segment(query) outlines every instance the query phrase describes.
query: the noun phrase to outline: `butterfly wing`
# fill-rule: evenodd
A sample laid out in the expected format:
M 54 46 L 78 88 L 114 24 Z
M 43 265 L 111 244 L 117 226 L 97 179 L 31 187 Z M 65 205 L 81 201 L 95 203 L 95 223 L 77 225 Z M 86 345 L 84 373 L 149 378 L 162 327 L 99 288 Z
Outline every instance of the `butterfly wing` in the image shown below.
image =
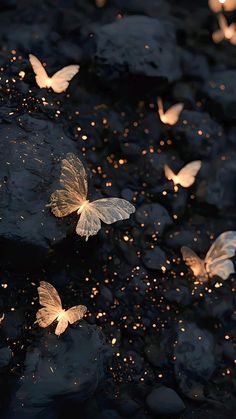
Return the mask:
M 173 125 L 177 123 L 179 119 L 179 117 L 184 107 L 184 105 L 183 103 L 179 103 L 174 105 L 167 110 L 164 115 L 166 122 L 164 122 L 170 125 Z
M 182 168 L 177 175 L 176 178 L 177 183 L 178 183 L 183 187 L 187 188 L 191 186 L 195 181 L 195 178 L 197 174 L 201 167 L 201 161 L 194 161 L 190 163 L 189 163 Z
M 223 41 L 224 37 L 224 35 L 223 31 L 220 29 L 218 30 L 214 32 L 213 31 L 212 38 L 215 43 L 221 43 L 219 42 Z
M 75 306 L 66 311 L 66 315 L 69 323 L 72 324 L 82 319 L 87 311 L 87 307 L 83 305 L 77 305 L 79 306 Z
M 210 9 L 215 13 L 217 13 L 221 11 L 222 9 L 222 4 L 218 1 L 220 0 L 209 0 L 208 3 Z
M 203 277 L 207 274 L 206 273 L 204 266 L 204 261 L 198 257 L 196 253 L 192 250 L 189 248 L 185 246 L 184 245 L 181 249 L 181 251 L 183 259 L 187 266 L 189 266 L 193 273 L 195 277 Z
M 38 85 L 40 88 L 44 88 L 47 87 L 47 84 L 50 79 L 47 74 L 42 64 L 39 60 L 38 58 L 31 54 L 29 56 L 29 60 L 31 64 L 33 69 L 36 76 L 36 81 Z
M 87 204 L 81 215 L 78 223 L 76 229 L 77 234 L 88 237 L 97 233 L 101 227 L 101 221 L 107 224 L 110 224 L 120 220 L 128 219 L 133 212 L 135 211 L 135 207 L 127 201 L 123 199 L 117 198 L 103 198 L 105 199 L 100 199 Z
M 168 165 L 164 165 L 164 170 L 165 176 L 168 180 L 172 180 L 175 184 L 176 175 L 175 174 Z
M 50 325 L 57 317 L 62 310 L 61 300 L 55 288 L 49 283 L 45 281 L 41 281 L 38 290 L 39 298 L 39 302 L 44 308 L 39 309 L 36 315 L 37 320 L 38 324 L 42 327 L 46 327 Z
M 236 9 L 236 0 L 225 0 L 225 1 L 222 6 L 223 6 L 224 10 L 227 11 L 232 11 Z
M 223 280 L 228 278 L 227 272 L 234 273 L 234 266 L 232 261 L 227 260 L 235 255 L 236 247 L 236 231 L 228 231 L 223 233 L 217 238 L 208 251 L 205 259 L 205 263 L 206 269 L 209 273 L 210 276 L 219 275 Z M 225 275 L 223 272 L 224 266 L 226 268 Z M 219 271 L 216 270 L 219 269 Z
M 91 204 L 87 204 L 85 208 L 83 210 L 80 216 L 80 218 L 77 224 L 76 229 L 76 233 L 81 236 L 86 237 L 86 241 L 90 235 L 91 236 L 92 236 L 97 234 L 101 227 L 101 222 L 98 215 L 97 211 L 92 207 L 91 208 Z
M 60 70 L 53 75 L 51 79 L 51 86 L 54 91 L 54 92 L 59 93 L 66 91 L 69 85 L 69 81 L 78 73 L 79 69 L 79 65 L 69 65 Z
M 66 313 L 63 316 L 62 315 L 58 321 L 58 322 L 57 326 L 55 330 L 55 334 L 58 336 L 62 334 L 63 332 L 64 334 L 64 332 L 68 326 L 68 320 L 66 314 Z
M 49 205 L 54 215 L 58 217 L 63 217 L 70 214 L 78 209 L 83 203 L 86 200 L 88 187 L 87 182 L 87 175 L 85 169 L 81 160 L 72 153 L 68 153 L 61 163 L 61 170 L 60 183 L 64 189 L 56 190 L 51 196 Z
M 124 220 L 130 218 L 130 215 L 135 212 L 135 207 L 129 202 L 124 199 L 116 198 L 104 198 L 92 202 L 90 205 L 93 209 L 95 209 L 99 217 L 103 222 L 107 224 L 111 224 L 115 222 L 120 220 Z

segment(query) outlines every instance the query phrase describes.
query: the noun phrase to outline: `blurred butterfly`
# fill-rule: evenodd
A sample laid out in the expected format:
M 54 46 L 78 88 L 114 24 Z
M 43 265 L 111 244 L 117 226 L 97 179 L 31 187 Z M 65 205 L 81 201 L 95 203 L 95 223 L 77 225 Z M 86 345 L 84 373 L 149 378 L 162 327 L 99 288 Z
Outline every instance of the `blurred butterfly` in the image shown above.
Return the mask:
M 34 55 L 30 54 L 29 56 L 29 60 L 36 76 L 36 82 L 40 88 L 52 88 L 54 92 L 59 93 L 66 91 L 69 85 L 69 81 L 78 73 L 79 69 L 79 65 L 70 65 L 65 67 L 58 71 L 51 77 L 49 77 L 45 69 L 40 61 Z
M 162 99 L 158 97 L 157 103 L 158 105 L 158 110 L 161 121 L 165 124 L 173 125 L 177 123 L 179 119 L 180 114 L 182 111 L 184 107 L 184 105 L 183 103 L 179 103 L 172 106 L 165 112 L 164 111 L 163 107 L 163 103 Z
M 180 185 L 183 187 L 187 188 L 191 186 L 195 182 L 195 178 L 201 167 L 201 161 L 197 160 L 189 163 L 182 168 L 178 173 L 177 175 L 174 173 L 168 165 L 165 165 L 164 168 L 165 175 L 168 180 L 172 180 L 175 186 L 176 187 L 176 185 Z M 179 188 L 174 188 L 176 190 Z
M 80 218 L 76 227 L 76 233 L 81 236 L 85 236 L 87 241 L 89 236 L 96 235 L 101 228 L 101 221 L 107 224 L 113 223 L 119 220 L 124 220 L 129 218 L 131 214 L 135 212 L 135 207 L 126 200 L 118 198 L 106 198 L 100 199 L 90 202 L 87 198 L 88 187 L 87 182 L 87 175 L 81 160 L 71 153 L 67 153 L 66 158 L 62 160 L 62 167 L 60 181 L 63 189 L 57 190 L 51 195 L 49 205 L 53 213 L 56 217 L 64 217 L 76 211 Z
M 40 285 L 37 289 L 39 294 L 39 301 L 43 308 L 39 309 L 36 315 L 37 320 L 36 321 L 39 325 L 39 326 L 43 328 L 47 327 L 56 320 L 58 323 L 55 332 L 56 336 L 62 334 L 67 328 L 69 323 L 72 324 L 79 320 L 83 318 L 87 310 L 87 308 L 83 305 L 75 306 L 67 310 L 63 309 L 60 297 L 56 290 L 50 283 L 41 280 Z
M 210 8 L 213 12 L 217 13 L 222 11 L 222 9 L 226 11 L 231 11 L 235 9 L 236 9 L 236 0 L 209 0 L 208 3 Z
M 199 278 L 202 282 L 206 282 L 209 277 L 218 276 L 225 280 L 229 277 L 229 275 L 235 272 L 233 262 L 228 259 L 235 255 L 236 247 L 236 231 L 228 231 L 221 234 L 215 241 L 210 248 L 206 255 L 205 259 L 199 258 L 194 251 L 189 248 L 184 246 L 180 249 L 184 260 L 187 266 L 189 266 L 195 276 Z
M 223 14 L 218 15 L 218 21 L 220 29 L 216 31 L 212 34 L 213 42 L 218 43 L 224 40 L 224 39 L 228 40 L 231 44 L 236 45 L 236 24 L 234 23 L 230 23 L 232 24 L 228 25 L 227 21 Z
M 99 8 L 101 8 L 105 6 L 107 1 L 108 0 L 95 0 L 96 6 Z

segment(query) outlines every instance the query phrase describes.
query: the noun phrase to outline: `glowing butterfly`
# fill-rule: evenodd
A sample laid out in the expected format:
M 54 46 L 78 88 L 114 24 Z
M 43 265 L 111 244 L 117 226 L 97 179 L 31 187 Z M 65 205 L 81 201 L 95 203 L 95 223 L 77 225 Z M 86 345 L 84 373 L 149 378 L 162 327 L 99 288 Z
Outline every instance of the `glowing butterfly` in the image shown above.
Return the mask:
M 224 40 L 224 39 L 228 40 L 231 44 L 236 45 L 236 24 L 234 23 L 230 23 L 232 24 L 228 25 L 227 21 L 223 14 L 218 15 L 218 21 L 220 29 L 216 31 L 212 34 L 213 42 L 218 43 Z
M 183 187 L 187 188 L 191 186 L 192 186 L 195 181 L 195 178 L 201 167 L 201 161 L 197 160 L 189 163 L 180 170 L 177 175 L 174 173 L 168 165 L 165 165 L 164 168 L 165 175 L 168 180 L 172 180 L 174 184 L 175 188 L 175 190 L 179 190 L 178 189 L 177 185 L 181 185 Z
M 209 0 L 208 3 L 211 10 L 216 13 L 223 11 L 221 10 L 230 11 L 236 9 L 236 0 Z
M 49 77 L 45 69 L 40 61 L 34 55 L 30 54 L 29 56 L 29 60 L 36 76 L 36 82 L 40 88 L 52 88 L 54 92 L 59 93 L 66 91 L 69 85 L 69 81 L 78 73 L 79 69 L 79 65 L 69 65 L 58 71 L 51 77 Z
M 51 196 L 49 205 L 54 215 L 58 217 L 64 217 L 76 211 L 80 218 L 76 227 L 76 233 L 81 236 L 85 236 L 87 241 L 89 236 L 96 235 L 101 228 L 101 221 L 107 224 L 113 223 L 119 220 L 123 220 L 128 219 L 135 210 L 134 206 L 126 200 L 118 198 L 106 198 L 100 199 L 90 202 L 87 199 L 87 177 L 86 172 L 82 163 L 74 154 L 70 153 L 62 161 L 62 167 L 60 181 L 61 184 L 64 189 L 56 190 Z
M 184 107 L 184 104 L 182 103 L 175 104 L 175 105 L 171 107 L 165 112 L 164 111 L 163 106 L 163 102 L 161 98 L 158 98 L 157 102 L 158 106 L 158 110 L 161 121 L 165 124 L 173 125 L 177 123 L 179 119 L 180 114 L 182 111 Z
M 186 265 L 190 267 L 194 275 L 199 278 L 202 282 L 206 282 L 209 277 L 218 276 L 225 280 L 229 277 L 230 274 L 235 272 L 233 262 L 228 259 L 235 255 L 236 247 L 236 231 L 228 231 L 221 234 L 215 241 L 210 248 L 206 255 L 205 259 L 199 258 L 194 251 L 187 247 L 183 246 L 181 249 L 182 255 Z
M 108 0 L 95 0 L 96 5 L 99 9 L 100 8 L 104 7 L 107 1 Z
M 55 332 L 56 336 L 62 334 L 67 328 L 69 323 L 72 324 L 79 320 L 83 318 L 87 310 L 85 306 L 81 305 L 75 306 L 67 310 L 63 309 L 60 297 L 56 290 L 49 282 L 41 281 L 38 289 L 39 297 L 39 301 L 43 308 L 39 309 L 36 315 L 38 325 L 43 328 L 47 327 L 56 320 L 58 323 Z

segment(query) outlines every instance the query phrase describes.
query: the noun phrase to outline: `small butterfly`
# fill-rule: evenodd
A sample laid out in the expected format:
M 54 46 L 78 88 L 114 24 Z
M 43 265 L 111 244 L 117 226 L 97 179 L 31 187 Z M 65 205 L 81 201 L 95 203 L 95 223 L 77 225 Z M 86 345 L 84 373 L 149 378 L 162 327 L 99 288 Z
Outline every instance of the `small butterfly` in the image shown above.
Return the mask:
M 130 203 L 124 199 L 116 198 L 106 198 L 100 199 L 90 202 L 87 199 L 87 192 L 88 188 L 87 181 L 87 175 L 81 160 L 71 153 L 67 153 L 66 158 L 62 160 L 62 167 L 60 181 L 61 184 L 64 189 L 56 190 L 51 196 L 49 206 L 56 217 L 64 217 L 76 211 L 80 218 L 76 227 L 76 233 L 81 236 L 85 236 L 87 241 L 89 236 L 96 235 L 101 228 L 101 221 L 107 224 L 113 223 L 119 220 L 124 220 L 129 218 L 131 214 L 135 212 L 135 207 Z
M 218 276 L 225 280 L 229 277 L 230 274 L 235 272 L 233 262 L 228 259 L 235 255 L 236 247 L 236 231 L 228 231 L 221 234 L 215 241 L 210 248 L 206 255 L 205 259 L 199 258 L 194 251 L 184 245 L 181 249 L 181 252 L 186 265 L 190 267 L 195 277 L 198 277 L 202 282 L 206 282 L 209 277 Z
M 101 8 L 105 6 L 107 1 L 108 0 L 95 0 L 96 6 L 99 8 Z
M 228 40 L 231 44 L 236 45 L 236 24 L 234 23 L 230 23 L 232 24 L 228 25 L 227 21 L 223 14 L 218 15 L 218 21 L 220 29 L 216 31 L 212 34 L 213 42 L 218 43 L 224 40 L 224 39 Z
M 172 106 L 165 112 L 164 111 L 163 107 L 163 103 L 162 99 L 158 97 L 157 103 L 158 105 L 158 110 L 161 121 L 165 124 L 173 125 L 177 123 L 179 119 L 180 114 L 182 111 L 184 107 L 184 105 L 183 103 L 179 103 Z
M 236 9 L 236 0 L 209 0 L 208 3 L 211 10 L 216 13 L 220 12 L 223 10 L 228 11 L 232 11 Z
M 78 73 L 79 69 L 79 65 L 70 65 L 65 67 L 58 71 L 51 77 L 49 77 L 45 69 L 42 64 L 37 57 L 31 54 L 29 56 L 29 60 L 36 76 L 36 82 L 40 88 L 52 88 L 54 92 L 59 93 L 66 91 L 69 85 L 69 81 Z
M 195 178 L 201 167 L 201 161 L 197 160 L 189 163 L 180 170 L 177 175 L 174 173 L 168 165 L 165 165 L 164 168 L 165 175 L 168 180 L 172 180 L 175 186 L 176 187 L 176 185 L 180 185 L 183 187 L 187 188 L 191 186 L 192 186 L 195 181 Z
M 58 336 L 64 332 L 68 326 L 69 323 L 72 324 L 79 320 L 83 318 L 87 310 L 87 308 L 83 305 L 75 306 L 67 310 L 63 309 L 60 297 L 55 288 L 49 283 L 45 281 L 41 281 L 39 288 L 38 286 L 39 301 L 43 308 L 39 309 L 36 315 L 36 323 L 38 323 L 40 327 L 45 328 L 47 327 L 56 320 L 58 323 L 55 332 Z

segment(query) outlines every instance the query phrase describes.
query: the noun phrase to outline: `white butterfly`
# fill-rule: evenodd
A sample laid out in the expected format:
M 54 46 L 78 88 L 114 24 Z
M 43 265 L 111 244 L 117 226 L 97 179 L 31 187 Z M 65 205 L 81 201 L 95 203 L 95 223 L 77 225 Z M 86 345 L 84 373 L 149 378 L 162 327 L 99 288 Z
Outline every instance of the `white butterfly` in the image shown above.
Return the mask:
M 208 3 L 210 8 L 213 12 L 217 13 L 222 11 L 222 9 L 226 11 L 231 11 L 235 9 L 236 9 L 236 0 L 209 0 Z
M 159 96 L 157 102 L 158 106 L 158 110 L 161 121 L 165 124 L 173 125 L 177 123 L 179 119 L 180 114 L 182 111 L 184 107 L 184 105 L 183 103 L 179 103 L 172 106 L 165 112 L 164 111 L 163 106 L 163 102 L 161 98 Z
M 165 175 L 168 180 L 172 180 L 175 186 L 177 185 L 181 185 L 183 187 L 187 188 L 191 186 L 195 181 L 195 178 L 201 167 L 201 161 L 197 160 L 189 163 L 182 168 L 178 173 L 177 175 L 174 173 L 168 165 L 165 165 L 164 168 Z
M 51 196 L 49 205 L 54 215 L 58 217 L 64 217 L 76 211 L 80 218 L 76 227 L 76 233 L 81 236 L 85 236 L 87 241 L 89 236 L 96 235 L 101 228 L 101 221 L 107 224 L 110 224 L 120 220 L 128 219 L 131 214 L 135 212 L 135 207 L 126 200 L 118 198 L 106 198 L 100 199 L 90 202 L 87 199 L 87 191 L 88 187 L 87 182 L 87 175 L 81 160 L 71 153 L 67 153 L 66 158 L 62 160 L 62 166 L 60 182 L 64 189 L 56 190 Z
M 218 17 L 218 21 L 220 29 L 216 31 L 212 34 L 213 42 L 218 43 L 224 40 L 224 39 L 228 40 L 231 44 L 236 45 L 236 24 L 232 22 L 229 26 L 226 19 L 222 13 Z
M 210 248 L 206 255 L 205 259 L 199 258 L 194 251 L 187 247 L 183 246 L 181 249 L 182 255 L 185 262 L 191 269 L 194 275 L 199 278 L 202 282 L 206 282 L 209 277 L 218 276 L 225 280 L 229 277 L 230 274 L 235 272 L 233 262 L 228 259 L 235 255 L 236 247 L 236 231 L 228 231 L 221 234 L 215 241 Z
M 69 323 L 72 324 L 79 320 L 83 318 L 87 310 L 87 308 L 83 305 L 75 306 L 67 310 L 63 309 L 60 297 L 56 290 L 50 283 L 41 280 L 40 285 L 37 289 L 39 294 L 39 301 L 43 308 L 39 309 L 36 315 L 37 320 L 36 322 L 39 326 L 44 328 L 47 327 L 56 320 L 58 323 L 55 332 L 56 336 L 62 334 L 67 328 Z
M 58 71 L 51 77 L 49 77 L 45 69 L 42 64 L 37 57 L 31 54 L 29 56 L 29 60 L 36 76 L 36 82 L 40 88 L 52 88 L 54 92 L 59 93 L 66 91 L 69 85 L 69 81 L 78 73 L 79 69 L 79 65 L 70 65 L 65 67 Z

